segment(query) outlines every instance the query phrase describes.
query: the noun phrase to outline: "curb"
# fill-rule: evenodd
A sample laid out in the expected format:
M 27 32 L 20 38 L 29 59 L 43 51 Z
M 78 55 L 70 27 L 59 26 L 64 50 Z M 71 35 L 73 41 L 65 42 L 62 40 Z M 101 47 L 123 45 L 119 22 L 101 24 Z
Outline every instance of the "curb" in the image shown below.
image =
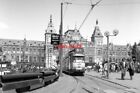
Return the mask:
M 126 85 L 121 84 L 110 80 L 105 78 L 105 77 L 96 76 L 88 74 L 85 74 L 99 79 L 101 79 L 107 81 L 111 83 L 112 83 L 125 87 L 129 89 L 137 89 L 137 88 Z

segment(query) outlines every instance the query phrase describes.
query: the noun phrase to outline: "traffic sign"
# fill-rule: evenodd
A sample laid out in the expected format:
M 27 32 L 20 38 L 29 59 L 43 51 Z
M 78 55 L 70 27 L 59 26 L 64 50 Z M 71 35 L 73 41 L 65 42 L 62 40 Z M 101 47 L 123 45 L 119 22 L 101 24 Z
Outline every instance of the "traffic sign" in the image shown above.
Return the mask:
M 59 45 L 60 41 L 60 35 L 58 34 L 51 34 L 51 44 L 54 45 Z

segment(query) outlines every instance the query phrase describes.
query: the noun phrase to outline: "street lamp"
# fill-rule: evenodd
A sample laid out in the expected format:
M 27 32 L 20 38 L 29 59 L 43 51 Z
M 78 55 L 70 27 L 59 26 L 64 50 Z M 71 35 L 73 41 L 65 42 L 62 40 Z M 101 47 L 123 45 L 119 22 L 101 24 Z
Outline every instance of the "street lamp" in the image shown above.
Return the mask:
M 109 36 L 118 36 L 116 35 L 120 32 L 116 29 L 114 30 L 113 31 L 113 35 L 110 35 L 109 31 L 107 31 L 103 34 L 107 37 L 107 75 L 106 75 L 108 79 L 109 77 Z

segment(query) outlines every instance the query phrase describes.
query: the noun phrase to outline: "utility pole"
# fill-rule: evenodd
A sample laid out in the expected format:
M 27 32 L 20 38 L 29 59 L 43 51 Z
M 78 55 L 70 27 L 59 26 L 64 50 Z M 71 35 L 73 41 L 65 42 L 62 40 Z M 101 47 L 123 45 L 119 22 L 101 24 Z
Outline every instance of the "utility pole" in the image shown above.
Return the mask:
M 63 37 L 62 39 L 63 33 L 63 3 L 61 3 L 61 17 L 60 28 L 59 32 L 60 36 L 60 45 L 64 44 L 63 43 Z M 62 68 L 63 70 L 62 64 L 63 50 L 64 49 L 60 48 L 59 52 L 59 56 L 60 70 L 60 76 L 62 76 Z

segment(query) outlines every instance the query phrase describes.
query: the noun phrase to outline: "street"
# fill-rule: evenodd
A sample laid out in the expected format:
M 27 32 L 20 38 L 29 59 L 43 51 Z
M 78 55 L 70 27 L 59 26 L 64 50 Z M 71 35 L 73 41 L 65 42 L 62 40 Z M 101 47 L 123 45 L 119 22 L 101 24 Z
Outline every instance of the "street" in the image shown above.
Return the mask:
M 45 87 L 30 91 L 26 92 L 27 93 L 47 93 L 45 92 L 50 93 L 136 93 L 134 92 L 129 90 L 127 87 L 118 85 L 113 83 L 112 83 L 99 79 L 87 74 L 84 75 L 86 76 L 73 76 L 65 75 L 64 73 L 63 77 L 60 77 L 60 79 L 58 81 L 51 84 Z

